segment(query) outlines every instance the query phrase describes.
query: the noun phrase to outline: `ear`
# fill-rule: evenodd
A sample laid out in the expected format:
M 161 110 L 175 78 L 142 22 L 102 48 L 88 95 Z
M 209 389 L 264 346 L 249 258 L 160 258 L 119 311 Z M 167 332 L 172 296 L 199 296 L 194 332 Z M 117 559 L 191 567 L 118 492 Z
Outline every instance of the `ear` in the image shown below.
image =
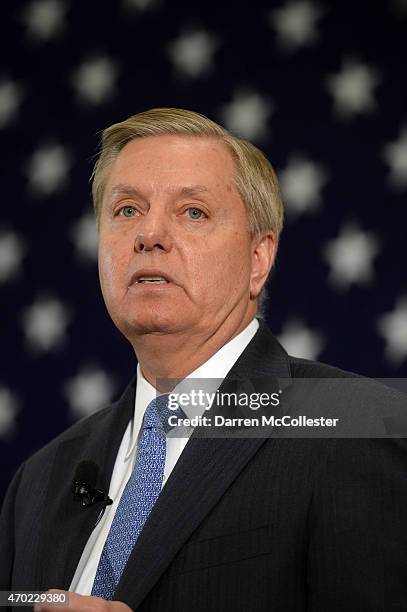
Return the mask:
M 266 281 L 272 267 L 275 259 L 277 243 L 274 232 L 269 231 L 257 236 L 252 239 L 252 267 L 250 283 L 250 296 L 253 300 L 259 295 Z

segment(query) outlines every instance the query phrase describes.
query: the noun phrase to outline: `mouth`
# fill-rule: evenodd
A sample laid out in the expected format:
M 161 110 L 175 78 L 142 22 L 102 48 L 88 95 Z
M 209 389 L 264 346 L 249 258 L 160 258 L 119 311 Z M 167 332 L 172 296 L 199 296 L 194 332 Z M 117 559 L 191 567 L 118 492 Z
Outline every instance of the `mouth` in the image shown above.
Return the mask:
M 163 277 L 141 277 L 135 282 L 138 284 L 165 284 L 169 282 Z
M 129 286 L 140 285 L 148 285 L 152 286 L 163 285 L 169 284 L 174 282 L 172 278 L 158 270 L 150 271 L 145 270 L 141 270 L 132 276 Z

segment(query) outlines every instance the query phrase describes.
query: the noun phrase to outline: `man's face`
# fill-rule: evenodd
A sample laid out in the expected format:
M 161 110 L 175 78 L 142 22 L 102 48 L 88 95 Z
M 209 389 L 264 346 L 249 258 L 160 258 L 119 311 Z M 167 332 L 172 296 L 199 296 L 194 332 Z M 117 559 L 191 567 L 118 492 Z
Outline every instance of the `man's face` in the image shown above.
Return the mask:
M 255 301 L 250 296 L 255 284 L 252 270 L 256 265 L 246 210 L 234 184 L 235 166 L 228 149 L 218 141 L 205 138 L 174 136 L 157 136 L 135 139 L 127 144 L 108 170 L 100 221 L 99 271 L 103 295 L 110 315 L 117 326 L 130 341 L 144 333 L 188 333 L 209 337 L 228 321 L 250 321 L 255 313 Z

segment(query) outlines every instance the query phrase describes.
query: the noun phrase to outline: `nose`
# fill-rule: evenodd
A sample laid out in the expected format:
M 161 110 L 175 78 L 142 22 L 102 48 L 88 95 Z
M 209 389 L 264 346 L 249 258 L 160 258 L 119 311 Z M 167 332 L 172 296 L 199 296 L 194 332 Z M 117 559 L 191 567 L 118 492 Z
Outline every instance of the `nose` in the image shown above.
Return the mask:
M 171 249 L 171 239 L 169 229 L 169 220 L 163 211 L 158 210 L 154 210 L 150 207 L 148 211 L 143 217 L 137 227 L 137 233 L 135 240 L 134 248 L 137 253 L 152 251 L 156 250 L 167 251 Z

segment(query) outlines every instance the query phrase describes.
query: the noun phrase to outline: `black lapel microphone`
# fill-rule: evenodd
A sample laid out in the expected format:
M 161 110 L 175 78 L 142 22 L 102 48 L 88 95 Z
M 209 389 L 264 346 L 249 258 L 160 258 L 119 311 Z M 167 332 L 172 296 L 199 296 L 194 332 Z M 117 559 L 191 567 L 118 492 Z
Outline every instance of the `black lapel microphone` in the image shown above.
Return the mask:
M 82 507 L 88 507 L 92 506 L 96 503 L 100 503 L 104 504 L 103 511 L 107 505 L 111 505 L 113 502 L 105 492 L 95 487 L 99 470 L 99 468 L 95 462 L 88 460 L 83 461 L 77 466 L 74 479 L 74 499 L 81 502 Z

